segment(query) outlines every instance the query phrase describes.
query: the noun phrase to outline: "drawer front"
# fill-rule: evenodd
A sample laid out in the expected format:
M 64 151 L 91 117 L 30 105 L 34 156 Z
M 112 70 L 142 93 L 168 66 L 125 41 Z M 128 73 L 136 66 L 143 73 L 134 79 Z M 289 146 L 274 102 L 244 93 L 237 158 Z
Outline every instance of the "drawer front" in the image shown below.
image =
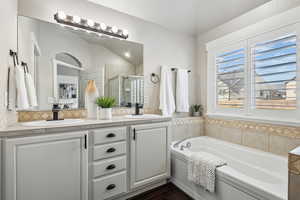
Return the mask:
M 93 130 L 90 132 L 94 133 L 94 145 L 101 144 L 118 141 L 127 139 L 126 138 L 126 127 L 120 127 L 122 128 L 117 128 L 99 129 Z
M 126 192 L 127 185 L 126 178 L 126 172 L 124 171 L 113 175 L 98 179 L 94 179 L 93 182 L 93 199 L 96 200 L 100 200 L 109 198 Z
M 94 160 L 97 160 L 111 157 L 121 155 L 126 153 L 126 142 L 119 142 L 115 143 L 96 146 L 94 146 Z
M 114 158 L 101 161 L 93 163 L 93 176 L 94 178 L 97 177 L 109 174 L 118 171 L 122 171 L 120 170 L 126 169 L 126 156 L 122 156 L 120 157 Z

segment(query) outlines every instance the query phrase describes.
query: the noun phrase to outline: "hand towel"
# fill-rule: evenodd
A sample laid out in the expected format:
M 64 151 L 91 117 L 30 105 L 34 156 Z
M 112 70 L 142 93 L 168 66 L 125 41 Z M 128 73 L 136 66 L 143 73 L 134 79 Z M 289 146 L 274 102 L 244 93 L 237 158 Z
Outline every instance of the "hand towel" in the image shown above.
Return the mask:
M 172 115 L 175 111 L 175 101 L 173 93 L 172 82 L 172 73 L 170 68 L 166 66 L 162 66 L 161 68 L 161 72 L 160 91 L 160 104 L 159 108 L 164 116 L 172 116 Z
M 227 164 L 226 163 L 225 161 L 209 153 L 203 152 L 195 152 L 197 153 L 192 153 L 188 161 L 188 180 L 193 182 L 201 186 L 208 191 L 213 193 L 215 190 L 216 168 Z
M 188 74 L 188 70 L 183 69 L 179 69 L 177 70 L 176 81 L 176 111 L 179 112 L 189 112 L 189 95 Z
M 26 73 L 25 75 L 25 79 L 27 92 L 29 103 L 31 107 L 35 107 L 38 106 L 37 99 L 36 91 L 35 87 L 34 82 L 30 73 Z
M 17 96 L 17 108 L 20 110 L 28 109 L 29 107 L 28 97 L 26 88 L 24 68 L 18 65 L 15 68 L 15 78 L 16 82 Z

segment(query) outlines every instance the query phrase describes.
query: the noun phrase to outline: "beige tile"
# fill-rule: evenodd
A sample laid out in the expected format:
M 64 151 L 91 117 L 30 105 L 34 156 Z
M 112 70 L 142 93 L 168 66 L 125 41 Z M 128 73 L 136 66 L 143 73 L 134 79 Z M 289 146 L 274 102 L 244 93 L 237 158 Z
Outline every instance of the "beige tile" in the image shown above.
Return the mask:
M 218 125 L 214 124 L 206 124 L 205 127 L 205 135 L 212 137 L 221 139 L 220 128 Z
M 247 130 L 243 130 L 242 133 L 242 144 L 246 146 L 259 149 L 264 151 L 268 151 L 268 145 L 269 141 L 268 140 L 269 138 L 267 133 L 258 132 L 254 131 Z
M 188 137 L 186 133 L 186 127 L 183 125 L 173 125 L 172 128 L 172 141 L 176 141 L 181 140 Z
M 221 139 L 222 139 L 226 141 L 238 144 L 242 144 L 242 131 L 241 129 L 225 127 L 221 127 L 220 130 L 221 135 Z
M 269 151 L 272 153 L 278 154 L 280 155 L 287 156 L 289 151 L 293 150 L 294 149 L 299 146 L 300 146 L 300 139 L 291 138 L 287 137 L 274 135 L 270 135 L 269 140 Z

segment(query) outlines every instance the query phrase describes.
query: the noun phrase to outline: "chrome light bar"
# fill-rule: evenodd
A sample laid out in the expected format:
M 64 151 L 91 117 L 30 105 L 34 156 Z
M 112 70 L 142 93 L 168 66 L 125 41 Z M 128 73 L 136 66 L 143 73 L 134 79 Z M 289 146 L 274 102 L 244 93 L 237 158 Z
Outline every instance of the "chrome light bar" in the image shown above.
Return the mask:
M 84 19 L 77 16 L 66 15 L 64 12 L 59 12 L 54 15 L 54 19 L 59 23 L 65 25 L 74 27 L 82 29 L 87 31 L 88 32 L 94 32 L 99 34 L 103 34 L 118 38 L 127 39 L 129 35 L 127 30 L 125 29 L 120 29 L 115 26 L 107 26 L 106 24 L 102 23 L 97 23 L 89 19 Z

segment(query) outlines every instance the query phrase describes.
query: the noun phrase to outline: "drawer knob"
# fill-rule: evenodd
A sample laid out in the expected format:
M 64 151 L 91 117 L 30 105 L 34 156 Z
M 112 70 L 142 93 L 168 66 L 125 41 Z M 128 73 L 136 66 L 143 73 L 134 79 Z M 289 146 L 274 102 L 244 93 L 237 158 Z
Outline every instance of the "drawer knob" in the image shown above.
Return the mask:
M 115 188 L 117 186 L 115 184 L 111 184 L 106 187 L 107 190 L 111 190 Z
M 112 164 L 106 167 L 107 170 L 112 170 L 116 168 L 116 165 Z
M 109 135 L 108 133 L 106 137 L 108 138 L 112 138 L 116 136 L 114 133 L 109 133 Z
M 106 152 L 108 153 L 112 153 L 116 151 L 116 149 L 114 148 L 109 148 L 109 150 L 108 148 Z

